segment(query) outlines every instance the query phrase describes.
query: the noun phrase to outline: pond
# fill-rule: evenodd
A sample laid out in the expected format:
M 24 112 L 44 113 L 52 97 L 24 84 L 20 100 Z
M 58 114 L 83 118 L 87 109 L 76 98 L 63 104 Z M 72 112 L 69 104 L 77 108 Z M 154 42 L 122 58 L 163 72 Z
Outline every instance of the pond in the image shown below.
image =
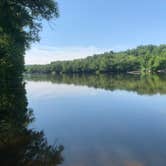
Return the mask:
M 67 75 L 51 75 L 31 75 L 25 77 L 27 95 L 29 106 L 27 106 L 34 110 L 35 121 L 29 127 L 38 130 L 43 130 L 50 144 L 62 144 L 64 147 L 63 155 L 64 161 L 62 166 L 106 166 L 110 165 L 117 166 L 166 166 L 166 79 L 166 75 L 151 75 L 147 76 L 131 75 Z

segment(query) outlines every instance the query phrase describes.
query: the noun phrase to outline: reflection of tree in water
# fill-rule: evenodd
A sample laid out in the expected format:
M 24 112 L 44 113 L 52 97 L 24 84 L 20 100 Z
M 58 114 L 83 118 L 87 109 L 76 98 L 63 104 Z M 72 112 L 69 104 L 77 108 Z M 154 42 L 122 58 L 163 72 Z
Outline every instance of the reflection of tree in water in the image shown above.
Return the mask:
M 124 90 L 136 92 L 139 94 L 147 94 L 152 95 L 158 93 L 162 94 L 166 94 L 166 76 L 164 75 L 143 75 L 145 76 L 137 75 L 101 75 L 67 75 L 61 74 L 63 75 L 29 75 L 24 78 L 28 80 L 41 81 L 50 81 L 54 83 L 62 83 L 78 85 L 85 85 L 89 87 L 99 88 L 113 91 L 114 90 Z
M 22 82 L 21 78 L 19 79 L 11 79 L 7 81 L 1 79 L 0 84 L 0 165 L 5 166 L 15 166 L 19 165 L 30 166 L 36 166 L 40 165 L 47 166 L 47 165 L 51 166 L 59 164 L 63 161 L 61 154 L 63 150 L 63 146 L 52 146 L 48 145 L 47 141 L 42 131 L 35 131 L 31 129 L 28 129 L 28 125 L 33 121 L 33 111 L 27 108 L 27 102 L 25 94 L 24 84 Z

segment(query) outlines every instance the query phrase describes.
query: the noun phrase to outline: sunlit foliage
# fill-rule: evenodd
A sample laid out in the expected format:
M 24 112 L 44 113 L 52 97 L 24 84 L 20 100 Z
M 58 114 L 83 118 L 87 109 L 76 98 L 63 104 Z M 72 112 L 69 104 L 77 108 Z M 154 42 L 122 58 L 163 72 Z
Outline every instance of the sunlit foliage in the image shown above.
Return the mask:
M 27 72 L 30 73 L 53 73 L 51 74 L 60 73 L 113 73 L 118 73 L 137 72 L 141 72 L 145 73 L 150 72 L 165 72 L 166 68 L 166 45 L 155 46 L 151 45 L 146 45 L 148 46 L 140 46 L 135 49 L 119 52 L 108 52 L 98 55 L 91 56 L 84 59 L 80 59 L 71 61 L 59 61 L 53 62 L 47 65 L 30 65 L 26 67 Z

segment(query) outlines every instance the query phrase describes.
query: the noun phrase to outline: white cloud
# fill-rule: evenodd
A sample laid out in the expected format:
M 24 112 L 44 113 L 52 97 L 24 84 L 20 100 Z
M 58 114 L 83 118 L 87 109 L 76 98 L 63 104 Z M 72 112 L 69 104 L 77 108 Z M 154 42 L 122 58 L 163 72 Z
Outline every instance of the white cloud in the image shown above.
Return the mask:
M 81 58 L 84 58 L 88 56 L 92 56 L 94 54 L 102 53 L 106 51 L 110 51 L 111 49 L 102 48 L 98 48 L 93 46 L 85 47 L 62 47 L 44 46 L 36 46 L 26 52 L 25 59 L 25 63 L 28 64 L 45 64 L 49 63 L 53 61 L 60 60 L 69 60 Z

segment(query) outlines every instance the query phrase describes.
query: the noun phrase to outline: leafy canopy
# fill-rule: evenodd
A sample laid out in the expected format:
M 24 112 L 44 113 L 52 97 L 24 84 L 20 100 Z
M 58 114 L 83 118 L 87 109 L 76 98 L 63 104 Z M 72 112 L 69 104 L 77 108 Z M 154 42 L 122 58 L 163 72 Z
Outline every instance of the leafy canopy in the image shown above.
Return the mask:
M 41 29 L 42 18 L 48 21 L 53 18 L 56 18 L 58 15 L 58 11 L 57 2 L 53 0 L 1 0 L 0 3 L 0 33 L 2 34 L 6 33 L 10 35 L 14 40 L 23 44 L 28 47 L 31 41 L 32 42 L 37 41 L 39 40 L 39 36 L 38 34 Z
M 0 0 L 0 74 L 2 77 L 6 77 L 8 79 L 9 73 L 16 76 L 21 75 L 24 69 L 24 58 L 25 50 L 30 47 L 31 42 L 39 41 L 39 31 L 41 30 L 42 26 L 42 19 L 44 19 L 48 21 L 51 19 L 58 17 L 58 11 L 57 2 L 54 0 Z

